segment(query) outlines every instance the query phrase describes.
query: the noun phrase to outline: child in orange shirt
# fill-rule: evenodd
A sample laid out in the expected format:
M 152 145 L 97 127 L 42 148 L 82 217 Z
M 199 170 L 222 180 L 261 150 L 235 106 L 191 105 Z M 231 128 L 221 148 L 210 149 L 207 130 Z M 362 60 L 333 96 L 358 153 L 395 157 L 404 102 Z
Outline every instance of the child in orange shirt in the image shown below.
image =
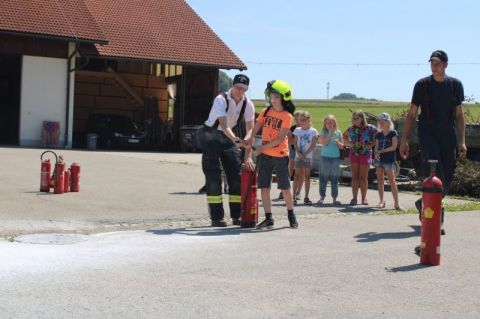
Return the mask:
M 292 92 L 289 84 L 280 80 L 269 81 L 265 93 L 270 102 L 270 106 L 261 112 L 254 127 L 251 140 L 249 145 L 254 145 L 253 138 L 260 129 L 262 129 L 262 145 L 257 147 L 255 151 L 257 157 L 258 187 L 261 191 L 261 195 L 266 219 L 256 226 L 259 228 L 273 228 L 274 222 L 271 211 L 271 201 L 270 192 L 273 170 L 275 169 L 277 180 L 277 186 L 282 192 L 287 208 L 289 224 L 291 228 L 298 228 L 298 224 L 293 209 L 293 200 L 290 188 L 290 179 L 288 167 L 289 148 L 287 135 L 290 129 L 292 122 L 292 114 L 295 108 L 292 102 Z

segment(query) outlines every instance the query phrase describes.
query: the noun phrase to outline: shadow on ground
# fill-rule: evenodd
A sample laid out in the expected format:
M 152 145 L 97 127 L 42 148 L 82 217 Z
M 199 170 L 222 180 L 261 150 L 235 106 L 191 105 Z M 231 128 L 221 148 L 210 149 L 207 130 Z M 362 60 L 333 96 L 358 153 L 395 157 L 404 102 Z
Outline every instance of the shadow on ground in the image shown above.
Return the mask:
M 382 233 L 370 232 L 364 233 L 354 236 L 354 238 L 358 238 L 357 242 L 372 242 L 381 240 L 394 239 L 406 239 L 412 237 L 416 237 L 420 236 L 421 228 L 420 226 L 416 226 L 410 225 L 413 231 L 407 232 L 396 232 Z
M 358 205 L 353 206 L 351 205 L 342 205 L 342 208 L 338 210 L 340 211 L 338 212 L 345 213 L 361 213 L 368 214 L 366 213 L 378 212 L 379 210 L 373 207 Z
M 396 273 L 397 272 L 408 272 L 420 270 L 427 268 L 433 267 L 434 266 L 425 265 L 417 263 L 418 264 L 406 265 L 407 266 L 393 267 L 390 268 L 388 267 L 384 269 L 388 272 Z
M 266 232 L 277 231 L 285 229 L 290 229 L 290 227 L 286 226 L 282 227 L 267 229 L 246 228 L 236 227 L 216 228 L 212 227 L 200 227 L 180 228 L 172 229 L 150 230 L 145 231 L 154 235 L 167 235 L 180 234 L 190 236 L 237 236 L 242 234 L 246 234 L 261 233 Z

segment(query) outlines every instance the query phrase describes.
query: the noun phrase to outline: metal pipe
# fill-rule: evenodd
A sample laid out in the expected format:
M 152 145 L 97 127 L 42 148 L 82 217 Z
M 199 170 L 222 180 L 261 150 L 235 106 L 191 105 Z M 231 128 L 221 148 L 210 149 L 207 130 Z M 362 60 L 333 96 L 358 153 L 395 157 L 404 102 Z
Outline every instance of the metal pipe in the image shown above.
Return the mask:
M 72 63 L 72 59 L 74 59 L 79 48 L 79 41 L 75 42 L 75 48 L 71 55 L 68 57 L 67 66 L 67 79 L 66 100 L 66 117 L 65 132 L 64 136 L 65 138 L 65 142 L 64 147 L 66 148 L 68 147 L 69 139 L 68 140 L 69 134 L 69 123 L 70 109 L 69 111 L 70 105 L 70 88 L 71 84 L 70 77 L 71 72 L 75 71 L 75 67 L 73 70 L 71 67 Z M 73 133 L 72 135 L 72 145 L 73 143 Z

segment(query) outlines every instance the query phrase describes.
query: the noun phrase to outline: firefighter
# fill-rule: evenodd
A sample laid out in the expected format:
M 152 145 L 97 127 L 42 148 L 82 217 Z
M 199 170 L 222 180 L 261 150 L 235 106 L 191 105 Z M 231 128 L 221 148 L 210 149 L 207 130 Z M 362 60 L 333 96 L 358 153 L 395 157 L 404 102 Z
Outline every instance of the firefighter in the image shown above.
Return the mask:
M 234 78 L 232 88 L 226 92 L 219 94 L 214 101 L 208 118 L 204 126 L 204 136 L 202 162 L 202 168 L 205 175 L 207 188 L 207 201 L 212 227 L 226 227 L 227 223 L 224 218 L 224 214 L 220 162 L 224 168 L 229 188 L 229 194 L 228 201 L 233 225 L 240 225 L 241 184 L 241 172 L 242 154 L 240 147 L 248 145 L 247 141 L 250 139 L 255 117 L 254 104 L 245 95 L 249 85 L 249 78 L 243 74 L 237 74 Z M 244 162 L 248 170 L 254 170 L 254 165 L 251 155 L 251 148 L 247 147 L 244 153 Z M 243 130 L 246 136 L 239 136 Z
M 399 151 L 403 159 L 408 159 L 409 149 L 408 141 L 417 117 L 418 110 L 421 110 L 418 122 L 418 138 L 422 154 L 422 160 L 425 173 L 428 172 L 428 160 L 439 160 L 435 171 L 443 184 L 443 196 L 448 195 L 448 191 L 453 179 L 456 163 L 456 148 L 461 159 L 466 158 L 467 148 L 465 142 L 465 121 L 462 103 L 464 99 L 464 91 L 462 83 L 457 79 L 446 74 L 446 69 L 448 65 L 448 56 L 443 50 L 436 50 L 431 55 L 429 61 L 432 75 L 421 79 L 415 84 L 410 109 L 406 117 Z M 420 199 L 415 202 L 421 220 L 422 206 L 422 200 Z M 442 207 L 442 225 L 444 217 L 444 211 Z M 443 236 L 445 232 L 442 226 L 441 232 Z

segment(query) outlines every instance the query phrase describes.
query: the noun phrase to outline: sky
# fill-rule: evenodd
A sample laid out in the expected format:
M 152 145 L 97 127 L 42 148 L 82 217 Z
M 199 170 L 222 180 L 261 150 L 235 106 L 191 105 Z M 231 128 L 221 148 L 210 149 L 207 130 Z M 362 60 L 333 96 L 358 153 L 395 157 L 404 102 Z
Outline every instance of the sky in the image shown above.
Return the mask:
M 390 101 L 409 102 L 415 82 L 422 77 L 430 75 L 429 56 L 437 48 L 447 52 L 449 59 L 447 74 L 459 78 L 463 83 L 466 96 L 474 96 L 480 103 L 480 81 L 476 78 L 480 70 L 480 0 L 437 1 L 425 0 L 298 0 L 294 1 L 252 0 L 230 1 L 208 0 L 185 0 L 195 11 L 249 68 L 243 72 L 251 78 L 250 88 L 247 94 L 251 98 L 263 98 L 263 92 L 267 82 L 273 79 L 283 79 L 291 84 L 295 99 L 327 99 L 327 83 L 330 83 L 329 98 L 344 92 L 354 94 L 360 97 Z M 239 70 L 228 70 L 228 74 L 233 77 Z

